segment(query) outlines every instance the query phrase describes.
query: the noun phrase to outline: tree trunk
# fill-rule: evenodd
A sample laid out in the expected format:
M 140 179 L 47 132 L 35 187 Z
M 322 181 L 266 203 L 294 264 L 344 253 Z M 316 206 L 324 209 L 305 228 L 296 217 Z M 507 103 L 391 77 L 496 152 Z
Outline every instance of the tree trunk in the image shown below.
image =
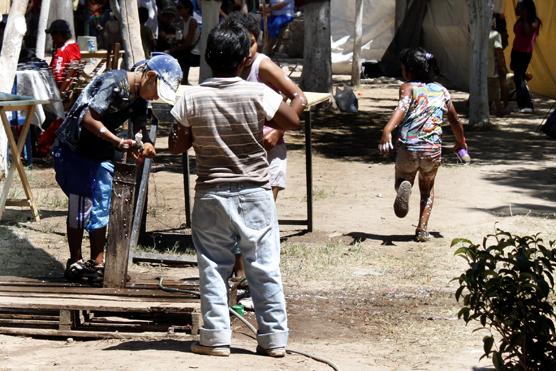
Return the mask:
M 489 112 L 487 80 L 487 69 L 488 63 L 487 59 L 489 34 L 493 7 L 493 0 L 467 0 L 468 4 L 469 12 L 471 43 L 472 49 L 470 71 L 469 96 L 469 125 L 485 125 L 489 123 Z
M 119 19 L 122 38 L 123 46 L 125 52 L 122 69 L 130 69 L 136 62 L 146 59 L 142 45 L 137 0 L 111 0 L 110 2 L 111 8 L 117 19 Z
M 17 68 L 18 59 L 21 49 L 23 37 L 27 31 L 25 16 L 28 0 L 15 0 L 10 10 L 4 34 L 2 49 L 0 53 L 0 92 L 11 93 Z M 4 129 L 0 127 L 0 180 L 5 177 L 7 170 L 7 138 Z
M 49 0 L 42 0 L 39 20 L 38 25 L 37 35 L 36 50 L 36 56 L 41 59 L 44 59 L 45 55 L 46 39 L 46 33 L 45 31 L 48 27 L 48 18 L 51 1 Z
M 395 15 L 395 31 L 397 31 L 401 25 L 403 21 L 408 10 L 408 5 L 409 7 L 408 1 L 410 0 L 396 0 Z
M 305 2 L 304 10 L 305 34 L 304 44 L 306 47 L 304 51 L 303 71 L 301 78 L 301 83 L 302 89 L 306 91 L 325 92 L 331 92 L 332 86 L 331 51 L 330 8 L 330 0 L 309 0 Z
M 202 0 L 202 12 L 203 22 L 200 43 L 201 62 L 200 65 L 199 84 L 212 76 L 210 68 L 206 62 L 205 57 L 205 52 L 208 36 L 210 32 L 219 22 L 219 10 L 221 6 L 221 1 L 211 0 Z
M 353 46 L 352 69 L 352 79 L 351 77 L 352 86 L 359 87 L 360 83 L 361 71 L 361 59 L 362 37 L 363 8 L 363 0 L 356 0 L 355 11 L 354 43 Z

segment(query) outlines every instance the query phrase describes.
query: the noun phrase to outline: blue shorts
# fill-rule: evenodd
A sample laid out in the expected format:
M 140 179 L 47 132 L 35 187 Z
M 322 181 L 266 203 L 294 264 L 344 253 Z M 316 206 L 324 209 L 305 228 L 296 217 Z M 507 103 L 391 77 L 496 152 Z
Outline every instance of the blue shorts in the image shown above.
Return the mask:
M 280 15 L 278 16 L 273 16 L 269 17 L 268 22 L 268 28 L 269 34 L 272 39 L 274 39 L 278 38 L 283 27 L 285 26 L 294 20 L 294 17 L 293 17 L 289 15 Z
M 68 225 L 73 228 L 85 228 L 89 231 L 105 227 L 108 223 L 110 211 L 114 165 L 109 161 L 95 161 L 84 158 L 65 145 L 57 145 L 53 152 L 55 162 L 56 180 L 69 199 L 68 206 Z

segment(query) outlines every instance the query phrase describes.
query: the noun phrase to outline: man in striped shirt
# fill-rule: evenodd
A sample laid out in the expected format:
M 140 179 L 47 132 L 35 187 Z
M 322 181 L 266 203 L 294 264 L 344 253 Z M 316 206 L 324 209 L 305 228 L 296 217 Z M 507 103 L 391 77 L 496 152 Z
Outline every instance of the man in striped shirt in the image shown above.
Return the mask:
M 238 245 L 245 260 L 245 269 L 258 323 L 257 352 L 271 357 L 284 357 L 288 337 L 287 316 L 279 266 L 280 252 L 280 239 L 276 210 L 269 184 L 267 155 L 263 145 L 263 125 L 267 119 L 271 126 L 283 130 L 299 128 L 299 119 L 295 112 L 283 101 L 282 97 L 264 84 L 245 81 L 238 77 L 247 60 L 250 45 L 248 33 L 241 25 L 231 23 L 218 25 L 209 35 L 205 57 L 215 77 L 197 86 L 188 87 L 171 112 L 176 121 L 169 138 L 169 148 L 172 153 L 184 153 L 192 144 L 196 155 L 198 176 L 192 222 L 192 235 L 198 258 L 203 320 L 199 343 L 192 346 L 193 353 L 222 356 L 228 356 L 230 352 L 231 332 L 227 295 L 228 280 L 231 276 L 235 260 L 233 248 Z

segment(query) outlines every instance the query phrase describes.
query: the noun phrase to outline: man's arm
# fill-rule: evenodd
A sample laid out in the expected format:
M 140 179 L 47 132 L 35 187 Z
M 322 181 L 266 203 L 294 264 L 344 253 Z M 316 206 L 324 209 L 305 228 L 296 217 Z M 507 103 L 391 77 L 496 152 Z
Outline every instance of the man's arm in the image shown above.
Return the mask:
M 174 122 L 168 138 L 168 149 L 171 154 L 180 154 L 186 152 L 192 145 L 193 139 L 190 127 L 185 127 L 177 122 Z

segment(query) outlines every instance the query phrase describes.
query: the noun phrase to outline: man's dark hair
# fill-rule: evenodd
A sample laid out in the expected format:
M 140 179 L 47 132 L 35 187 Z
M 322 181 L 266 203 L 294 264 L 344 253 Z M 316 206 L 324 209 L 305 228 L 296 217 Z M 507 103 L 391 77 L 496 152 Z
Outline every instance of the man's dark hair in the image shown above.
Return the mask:
M 138 10 L 140 23 L 143 24 L 148 21 L 149 17 L 149 12 L 147 8 L 143 7 L 139 7 Z
M 239 11 L 234 11 L 228 15 L 225 22 L 236 22 L 246 28 L 250 33 L 254 35 L 255 39 L 258 40 L 260 33 L 260 28 L 259 21 L 250 13 L 247 14 Z
M 418 47 L 419 48 L 413 48 L 403 49 L 400 54 L 400 60 L 410 74 L 411 73 L 413 81 L 428 83 L 433 81 L 440 72 L 434 55 L 422 48 Z
M 248 31 L 242 26 L 235 22 L 227 22 L 219 25 L 212 29 L 208 37 L 205 58 L 212 71 L 214 76 L 221 75 L 235 75 L 239 66 L 248 55 L 250 45 Z

